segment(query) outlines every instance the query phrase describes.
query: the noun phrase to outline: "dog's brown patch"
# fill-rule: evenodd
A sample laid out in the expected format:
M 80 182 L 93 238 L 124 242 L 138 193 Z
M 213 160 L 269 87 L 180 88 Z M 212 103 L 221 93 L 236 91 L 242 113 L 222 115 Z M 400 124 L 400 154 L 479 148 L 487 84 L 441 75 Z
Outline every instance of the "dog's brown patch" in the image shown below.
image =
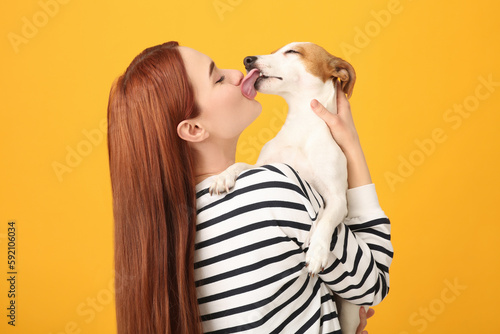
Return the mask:
M 334 56 L 329 53 L 323 48 L 315 44 L 299 44 L 294 47 L 295 50 L 301 53 L 301 58 L 307 71 L 312 74 L 320 78 L 324 82 L 333 78 L 339 78 L 342 86 L 342 90 L 347 94 L 348 98 L 352 95 L 353 86 L 356 78 L 354 68 L 346 61 L 340 58 Z

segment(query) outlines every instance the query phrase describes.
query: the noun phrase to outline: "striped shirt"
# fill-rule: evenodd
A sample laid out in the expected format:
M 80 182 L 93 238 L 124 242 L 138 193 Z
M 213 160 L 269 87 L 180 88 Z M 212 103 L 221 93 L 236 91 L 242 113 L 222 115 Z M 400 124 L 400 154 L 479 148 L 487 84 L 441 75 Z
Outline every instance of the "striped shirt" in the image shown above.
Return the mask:
M 197 197 L 197 229 L 195 245 L 195 277 L 198 299 L 204 333 L 341 333 L 333 292 L 355 304 L 364 305 L 377 305 L 389 292 L 389 268 L 392 261 L 393 251 L 390 239 L 390 222 L 380 207 L 373 183 L 347 191 L 349 216 L 336 229 L 332 237 L 331 252 L 327 267 L 321 274 L 310 277 L 305 266 L 305 247 L 304 242 L 324 203 L 322 196 L 289 165 L 282 163 L 274 163 L 246 170 L 239 174 L 235 186 L 228 194 L 210 196 L 208 189 L 215 176 L 209 177 L 196 185 Z

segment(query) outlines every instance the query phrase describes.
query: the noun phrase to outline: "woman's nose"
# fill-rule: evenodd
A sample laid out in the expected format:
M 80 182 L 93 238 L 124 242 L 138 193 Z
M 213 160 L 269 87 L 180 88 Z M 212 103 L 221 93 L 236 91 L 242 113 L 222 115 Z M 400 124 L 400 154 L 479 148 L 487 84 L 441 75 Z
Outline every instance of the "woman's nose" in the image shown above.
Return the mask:
M 239 86 L 241 83 L 244 77 L 244 75 L 241 71 L 237 70 L 233 70 L 236 72 L 232 75 L 234 76 L 233 83 L 234 85 Z

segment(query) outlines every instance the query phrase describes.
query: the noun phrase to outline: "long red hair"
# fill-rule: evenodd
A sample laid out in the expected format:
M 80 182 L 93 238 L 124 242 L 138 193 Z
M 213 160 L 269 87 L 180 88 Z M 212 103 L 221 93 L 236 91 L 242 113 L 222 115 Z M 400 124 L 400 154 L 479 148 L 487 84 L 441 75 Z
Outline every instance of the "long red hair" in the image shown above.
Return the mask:
M 126 288 L 115 294 L 118 334 L 175 333 L 186 333 L 193 334 L 202 332 L 194 279 L 194 245 L 196 226 L 196 196 L 192 153 L 187 143 L 177 135 L 177 125 L 183 120 L 196 117 L 199 113 L 191 86 L 176 42 L 168 42 L 144 50 L 133 60 L 124 73 L 116 79 L 111 88 L 108 105 L 108 146 L 114 217 L 115 287 L 123 287 L 126 283 Z M 133 277 L 127 283 L 122 280 L 127 277 Z

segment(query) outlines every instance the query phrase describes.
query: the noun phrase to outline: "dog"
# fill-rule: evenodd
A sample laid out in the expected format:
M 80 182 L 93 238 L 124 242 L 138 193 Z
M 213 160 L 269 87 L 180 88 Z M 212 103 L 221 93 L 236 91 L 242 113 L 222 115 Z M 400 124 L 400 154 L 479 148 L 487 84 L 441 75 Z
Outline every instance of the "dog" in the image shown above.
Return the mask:
M 269 163 L 280 162 L 289 164 L 323 196 L 325 205 L 311 231 L 305 245 L 310 244 L 306 256 L 309 274 L 315 275 L 326 267 L 333 232 L 337 226 L 347 215 L 347 164 L 345 156 L 333 138 L 327 124 L 311 110 L 310 103 L 315 98 L 332 113 L 337 114 L 337 100 L 336 81 L 340 80 L 342 91 L 350 98 L 356 78 L 354 68 L 346 61 L 330 54 L 323 48 L 310 42 L 294 42 L 284 46 L 268 55 L 250 56 L 243 59 L 247 74 L 241 84 L 242 94 L 248 98 L 254 99 L 258 91 L 262 93 L 280 95 L 285 99 L 289 107 L 288 115 L 282 128 L 276 136 L 263 146 L 256 165 L 261 166 Z M 237 175 L 242 171 L 255 166 L 244 163 L 236 163 L 217 176 L 209 190 L 211 194 L 227 191 L 234 186 Z M 359 323 L 359 307 L 335 296 L 340 303 L 340 322 L 343 334 L 354 334 Z

